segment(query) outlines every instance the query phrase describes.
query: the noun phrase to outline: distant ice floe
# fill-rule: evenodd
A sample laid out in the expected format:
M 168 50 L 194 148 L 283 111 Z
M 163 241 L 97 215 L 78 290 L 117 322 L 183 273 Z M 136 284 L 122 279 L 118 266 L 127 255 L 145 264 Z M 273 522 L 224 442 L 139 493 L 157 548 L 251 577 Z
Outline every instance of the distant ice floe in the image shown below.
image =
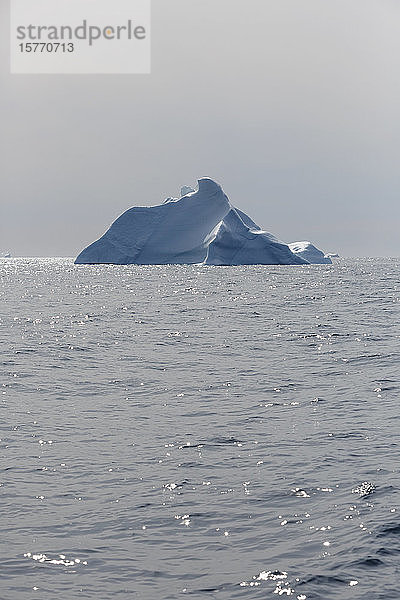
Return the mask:
M 280 241 L 276 237 L 260 228 L 250 217 L 240 210 L 231 206 L 229 200 L 218 183 L 208 178 L 201 178 L 198 183 L 196 190 L 188 186 L 181 187 L 181 198 L 167 198 L 161 205 L 130 208 L 115 221 L 102 237 L 83 250 L 75 260 L 75 264 L 196 264 L 219 265 L 298 265 L 314 263 L 331 263 L 330 258 L 324 257 L 324 253 L 308 242 L 297 242 L 289 245 Z

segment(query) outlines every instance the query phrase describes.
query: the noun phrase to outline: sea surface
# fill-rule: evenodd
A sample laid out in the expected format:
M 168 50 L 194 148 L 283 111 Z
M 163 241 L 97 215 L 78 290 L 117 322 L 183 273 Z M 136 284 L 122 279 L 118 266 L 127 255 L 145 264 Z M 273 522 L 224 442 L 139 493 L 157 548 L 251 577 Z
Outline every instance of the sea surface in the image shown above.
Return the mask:
M 215 267 L 194 266 L 74 266 L 71 259 L 1 259 L 0 515 L 0 600 L 112 600 L 254 600 L 288 596 L 297 600 L 400 600 L 400 259 L 340 259 L 331 265 Z

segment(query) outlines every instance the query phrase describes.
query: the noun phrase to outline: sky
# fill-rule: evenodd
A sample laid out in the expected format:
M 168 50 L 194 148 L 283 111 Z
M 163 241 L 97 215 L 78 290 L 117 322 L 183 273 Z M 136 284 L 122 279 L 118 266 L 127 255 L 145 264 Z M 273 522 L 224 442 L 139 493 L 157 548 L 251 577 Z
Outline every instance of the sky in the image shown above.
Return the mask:
M 130 206 L 160 204 L 167 196 L 177 196 L 182 185 L 194 185 L 199 177 L 210 176 L 221 184 L 233 204 L 248 213 L 258 224 L 286 242 L 309 240 L 327 252 L 338 252 L 343 256 L 400 256 L 400 170 L 398 164 L 400 152 L 400 2 L 395 0 L 152 0 L 152 73 L 148 75 L 10 75 L 9 70 L 9 8 L 7 0 L 0 1 L 0 252 L 9 251 L 15 256 L 76 256 L 82 248 L 101 236 L 115 218 Z

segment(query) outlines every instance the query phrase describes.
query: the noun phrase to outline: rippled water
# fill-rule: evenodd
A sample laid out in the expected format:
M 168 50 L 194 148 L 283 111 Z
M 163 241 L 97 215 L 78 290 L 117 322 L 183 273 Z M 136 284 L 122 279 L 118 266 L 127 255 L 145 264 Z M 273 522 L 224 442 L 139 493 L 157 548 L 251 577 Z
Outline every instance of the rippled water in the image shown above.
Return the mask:
M 340 260 L 331 266 L 278 267 L 124 266 L 74 266 L 69 259 L 18 259 L 1 261 L 1 462 L 0 473 L 0 600 L 137 598 L 148 600 L 264 599 L 281 595 L 299 599 L 343 600 L 400 598 L 400 535 L 399 284 L 400 260 Z

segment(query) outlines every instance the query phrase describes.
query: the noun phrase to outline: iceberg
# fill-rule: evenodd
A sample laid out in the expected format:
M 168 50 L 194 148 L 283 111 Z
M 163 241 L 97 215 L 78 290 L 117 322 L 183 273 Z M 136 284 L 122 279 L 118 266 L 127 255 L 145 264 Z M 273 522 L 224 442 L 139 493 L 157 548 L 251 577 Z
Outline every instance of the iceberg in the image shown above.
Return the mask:
M 309 241 L 301 241 L 299 242 L 294 242 L 289 244 L 290 249 L 295 255 L 305 259 L 308 263 L 313 264 L 332 264 L 332 261 L 329 255 L 324 254 L 324 252 L 320 250 Z
M 83 250 L 75 260 L 75 264 L 191 264 L 224 265 L 300 265 L 315 262 L 331 262 L 329 258 L 324 259 L 324 254 L 309 242 L 283 243 L 270 233 L 262 229 L 245 213 L 231 205 L 221 186 L 211 179 L 203 178 L 198 180 L 198 186 L 196 190 L 188 186 L 181 187 L 181 198 L 167 198 L 164 203 L 156 206 L 140 206 L 131 208 L 122 214 L 100 238 Z

